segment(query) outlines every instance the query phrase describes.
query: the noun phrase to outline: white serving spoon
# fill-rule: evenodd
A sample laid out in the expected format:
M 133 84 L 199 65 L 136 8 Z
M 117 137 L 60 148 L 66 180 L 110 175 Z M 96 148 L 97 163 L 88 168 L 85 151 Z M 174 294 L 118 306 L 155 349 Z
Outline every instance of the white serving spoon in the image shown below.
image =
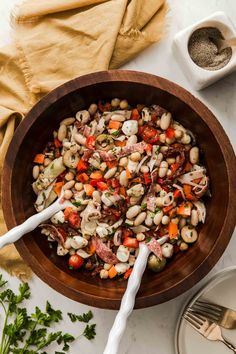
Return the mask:
M 0 238 L 0 249 L 7 245 L 15 242 L 21 238 L 24 235 L 33 230 L 39 225 L 43 222 L 49 219 L 55 214 L 59 211 L 66 208 L 67 207 L 73 206 L 73 204 L 67 200 L 63 199 L 64 194 L 64 190 L 62 188 L 62 191 L 58 199 L 52 204 L 48 207 L 42 211 L 32 216 L 26 220 L 26 221 L 19 225 L 15 227 L 2 236 Z
M 119 345 L 125 330 L 126 326 L 127 320 L 133 310 L 135 302 L 135 298 L 141 283 L 142 276 L 146 267 L 148 257 L 151 252 L 145 243 L 140 243 L 139 253 L 134 265 L 133 270 L 129 278 L 126 291 L 125 292 L 122 299 L 119 311 L 116 317 L 113 325 L 109 334 L 108 340 L 103 354 L 117 354 L 119 349 Z M 164 236 L 158 240 L 160 245 L 165 243 L 169 238 L 168 236 Z

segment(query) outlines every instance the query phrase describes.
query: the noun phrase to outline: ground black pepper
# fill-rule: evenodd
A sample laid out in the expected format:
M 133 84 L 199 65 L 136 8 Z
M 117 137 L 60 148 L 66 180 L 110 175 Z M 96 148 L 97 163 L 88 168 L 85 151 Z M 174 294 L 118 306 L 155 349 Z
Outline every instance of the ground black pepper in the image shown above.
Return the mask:
M 224 38 L 220 30 L 214 27 L 204 27 L 198 29 L 194 31 L 190 38 L 188 45 L 188 49 L 190 57 L 196 64 L 204 69 L 209 70 L 218 70 L 222 68 L 229 62 L 232 55 L 232 48 L 228 47 L 224 49 L 219 51 L 219 40 Z

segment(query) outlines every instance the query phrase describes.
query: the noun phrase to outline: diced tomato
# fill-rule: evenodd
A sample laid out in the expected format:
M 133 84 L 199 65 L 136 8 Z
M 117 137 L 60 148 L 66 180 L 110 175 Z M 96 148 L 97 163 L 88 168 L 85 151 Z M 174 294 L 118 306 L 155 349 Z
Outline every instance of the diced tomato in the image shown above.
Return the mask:
M 175 130 L 173 128 L 169 127 L 169 129 L 168 127 L 165 133 L 167 138 L 172 139 L 174 138 L 175 134 Z
M 67 207 L 66 209 L 65 207 L 64 214 L 65 220 L 67 221 L 71 212 L 73 211 L 73 208 L 71 207 Z
M 126 237 L 123 242 L 123 245 L 130 248 L 135 248 L 135 249 L 139 248 L 139 243 L 137 239 L 135 238 L 130 237 Z
M 154 112 L 155 113 L 151 113 L 151 120 L 154 122 L 156 122 L 158 118 L 158 115 Z
M 89 176 L 85 173 L 80 173 L 82 174 L 78 174 L 76 178 L 79 182 L 84 183 L 85 183 L 89 180 Z
M 131 113 L 131 118 L 129 119 L 135 120 L 139 120 L 140 116 L 138 109 L 133 109 Z
M 152 144 L 147 144 L 145 148 L 145 150 L 149 156 L 152 152 L 152 148 L 153 148 Z
M 60 148 L 62 145 L 62 143 L 59 139 L 55 138 L 54 140 L 54 144 L 56 148 Z
M 68 217 L 68 221 L 70 225 L 74 228 L 79 228 L 81 221 L 80 217 L 79 216 L 76 211 L 72 211 L 69 215 Z
M 102 191 L 104 191 L 108 189 L 108 187 L 107 183 L 100 181 L 98 181 L 97 184 L 97 188 Z
M 132 231 L 128 229 L 124 229 L 123 232 L 124 239 L 125 238 L 129 237 L 133 235 L 133 232 Z
M 129 268 L 125 273 L 123 278 L 126 280 L 127 279 L 128 279 L 132 272 L 133 268 Z
M 118 188 L 120 185 L 119 181 L 115 178 L 111 178 L 113 179 L 108 179 L 107 181 L 107 185 L 110 187 L 114 188 Z
M 148 144 L 153 144 L 159 141 L 159 131 L 153 127 L 150 126 L 146 124 L 139 129 L 139 133 L 145 142 L 150 143 Z
M 95 136 L 88 136 L 86 140 L 86 147 L 89 149 L 93 149 L 95 148 L 95 144 L 96 138 Z
M 192 204 L 189 202 L 188 202 L 181 204 L 177 209 L 177 214 L 183 216 L 183 217 L 187 217 L 191 215 Z
M 117 166 L 117 161 L 106 161 L 106 164 L 109 169 L 110 169 Z
M 80 160 L 79 161 L 77 165 L 77 171 L 79 172 L 83 172 L 87 170 L 88 168 L 88 163 L 82 159 Z
M 71 255 L 68 262 L 70 270 L 71 269 L 73 269 L 77 270 L 78 269 L 82 267 L 80 266 L 82 266 L 84 262 L 83 258 L 76 254 L 75 255 Z
M 176 199 L 182 196 L 181 191 L 179 189 L 175 189 L 174 194 L 173 192 L 174 199 Z
M 101 112 L 110 111 L 111 107 L 111 104 L 109 102 L 105 102 L 101 100 L 98 102 L 98 107 Z
M 144 184 L 147 184 L 145 185 L 150 184 L 151 184 L 152 180 L 151 179 L 151 174 L 147 172 L 148 173 L 144 173 L 143 175 L 144 179 Z

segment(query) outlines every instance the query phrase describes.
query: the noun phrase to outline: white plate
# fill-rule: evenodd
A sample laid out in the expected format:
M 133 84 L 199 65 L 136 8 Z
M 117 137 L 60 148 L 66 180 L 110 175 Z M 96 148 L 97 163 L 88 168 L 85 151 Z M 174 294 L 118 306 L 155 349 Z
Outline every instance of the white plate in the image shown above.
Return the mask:
M 199 298 L 219 304 L 230 308 L 236 310 L 236 266 L 227 268 L 213 276 L 207 285 L 196 294 L 184 307 L 181 313 L 176 330 L 175 341 L 175 348 L 176 354 L 208 354 L 212 353 L 217 354 L 229 354 L 233 352 L 222 343 L 209 341 L 202 336 L 189 325 L 182 317 L 183 314 L 187 306 L 191 305 Z M 223 335 L 236 347 L 236 329 L 234 330 L 223 329 Z

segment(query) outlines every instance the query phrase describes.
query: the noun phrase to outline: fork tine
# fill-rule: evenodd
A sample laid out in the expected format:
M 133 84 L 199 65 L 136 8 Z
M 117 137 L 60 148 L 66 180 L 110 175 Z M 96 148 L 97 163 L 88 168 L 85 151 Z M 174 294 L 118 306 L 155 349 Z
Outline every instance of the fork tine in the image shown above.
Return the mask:
M 204 307 L 217 313 L 221 314 L 223 309 L 222 307 L 216 304 L 205 302 L 206 301 L 197 300 L 195 303 L 196 305 Z
M 220 317 L 222 314 L 222 310 L 218 310 L 218 308 L 212 308 L 215 306 L 209 307 L 207 303 L 199 301 L 197 301 L 192 305 L 192 309 L 195 311 L 200 313 L 200 312 L 204 315 L 211 318 L 212 319 L 216 321 L 218 321 Z
M 203 322 L 204 324 L 205 318 L 204 319 L 201 317 L 196 313 L 192 311 L 191 310 L 190 312 L 188 308 L 187 311 L 185 313 L 191 320 L 196 322 L 199 326 L 202 326 Z
M 205 317 L 203 318 L 208 318 L 210 320 L 217 322 L 219 320 L 219 316 L 217 315 L 212 314 L 211 312 L 205 311 L 205 310 L 200 308 L 200 310 L 198 307 L 192 306 L 191 309 L 193 311 L 201 316 Z
M 192 327 L 193 328 L 196 330 L 199 330 L 201 326 L 190 318 L 188 315 L 184 314 L 183 317 Z

